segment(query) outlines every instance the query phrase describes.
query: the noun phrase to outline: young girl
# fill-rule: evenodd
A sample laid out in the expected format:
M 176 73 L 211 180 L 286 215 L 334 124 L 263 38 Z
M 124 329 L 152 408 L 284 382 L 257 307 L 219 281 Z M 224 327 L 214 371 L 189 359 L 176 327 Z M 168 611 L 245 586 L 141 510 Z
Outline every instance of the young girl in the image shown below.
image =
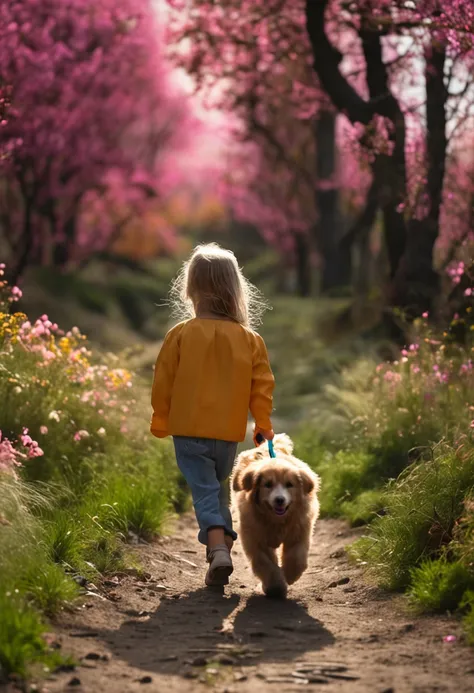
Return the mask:
M 255 421 L 255 439 L 258 434 L 269 440 L 273 438 L 271 417 L 274 381 L 263 339 L 250 328 L 250 314 L 254 305 L 258 311 L 264 307 L 252 285 L 244 278 L 233 253 L 214 244 L 197 246 L 172 287 L 172 294 L 191 318 L 177 325 L 167 333 L 156 363 L 152 393 L 153 414 L 150 431 L 157 437 L 173 436 L 177 463 L 191 490 L 196 517 L 200 528 L 198 540 L 207 547 L 208 569 L 205 582 L 208 586 L 228 584 L 228 577 L 233 571 L 230 551 L 237 536 L 233 529 L 226 483 L 235 462 L 237 443 L 245 439 L 249 408 Z

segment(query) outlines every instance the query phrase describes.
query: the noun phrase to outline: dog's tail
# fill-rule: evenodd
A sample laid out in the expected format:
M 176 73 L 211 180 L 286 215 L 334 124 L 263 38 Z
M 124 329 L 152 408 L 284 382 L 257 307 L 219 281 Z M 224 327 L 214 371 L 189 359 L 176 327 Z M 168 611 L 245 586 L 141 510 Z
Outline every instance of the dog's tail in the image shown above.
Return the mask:
M 276 434 L 273 440 L 273 444 L 275 451 L 280 452 L 283 454 L 291 455 L 293 453 L 293 449 L 294 445 L 290 437 L 287 434 L 283 433 L 281 434 Z

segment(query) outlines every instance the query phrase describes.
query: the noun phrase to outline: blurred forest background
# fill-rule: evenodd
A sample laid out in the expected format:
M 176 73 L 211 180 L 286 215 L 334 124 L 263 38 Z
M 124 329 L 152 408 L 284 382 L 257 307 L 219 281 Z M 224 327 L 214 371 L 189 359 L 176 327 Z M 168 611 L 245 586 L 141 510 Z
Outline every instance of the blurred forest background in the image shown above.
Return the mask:
M 176 268 L 195 243 L 215 240 L 235 250 L 247 273 L 276 306 L 262 331 L 271 340 L 275 328 L 276 369 L 283 368 L 278 406 L 291 409 L 287 394 L 306 394 L 335 361 L 385 338 L 405 343 L 407 322 L 427 311 L 436 321 L 446 321 L 466 303 L 472 252 L 474 176 L 472 139 L 473 85 L 472 8 L 456 1 L 446 14 L 443 2 L 374 1 L 354 2 L 205 2 L 105 0 L 99 4 L 76 0 L 68 4 L 46 0 L 29 3 L 7 2 L 1 16 L 2 47 L 0 52 L 1 130 L 0 246 L 10 280 L 24 287 L 24 306 L 33 317 L 45 312 L 63 325 L 79 324 L 98 345 L 116 350 L 139 343 L 145 352 L 140 365 L 150 365 L 168 323 L 164 299 Z

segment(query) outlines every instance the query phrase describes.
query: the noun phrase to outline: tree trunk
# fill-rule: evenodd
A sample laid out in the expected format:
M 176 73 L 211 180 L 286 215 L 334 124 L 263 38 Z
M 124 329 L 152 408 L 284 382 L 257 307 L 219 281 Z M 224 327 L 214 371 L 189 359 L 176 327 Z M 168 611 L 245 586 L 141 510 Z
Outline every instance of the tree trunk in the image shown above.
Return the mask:
M 33 247 L 33 240 L 32 217 L 33 207 L 31 199 L 25 198 L 24 209 L 24 215 L 22 227 L 21 240 L 19 254 L 12 268 L 7 271 L 8 282 L 14 287 L 22 277 L 28 265 Z
M 321 253 L 323 262 L 321 287 L 323 292 L 337 288 L 350 285 L 351 277 L 351 256 L 350 249 L 341 244 L 341 218 L 339 204 L 339 193 L 335 181 L 337 165 L 336 128 L 336 114 L 331 110 L 323 110 L 319 115 L 315 126 L 316 148 L 316 204 L 318 216 L 318 222 L 316 226 L 316 232 L 318 247 Z
M 308 237 L 306 234 L 298 232 L 294 234 L 295 260 L 297 291 L 299 296 L 303 297 L 307 297 L 311 295 L 311 263 L 310 246 Z
M 395 277 L 393 301 L 398 305 L 403 305 L 409 318 L 434 309 L 439 293 L 440 279 L 433 267 L 433 251 L 439 232 L 439 225 L 445 169 L 447 144 L 446 127 L 446 111 L 447 91 L 444 81 L 444 69 L 446 57 L 445 45 L 432 41 L 430 54 L 426 56 L 426 69 L 425 73 L 426 87 L 427 137 L 427 195 L 429 208 L 424 218 L 410 222 L 405 254 Z
M 72 258 L 74 250 L 74 245 L 76 234 L 76 218 L 71 215 L 64 225 L 61 237 L 55 241 L 53 251 L 53 262 L 54 266 L 62 268 L 66 267 Z

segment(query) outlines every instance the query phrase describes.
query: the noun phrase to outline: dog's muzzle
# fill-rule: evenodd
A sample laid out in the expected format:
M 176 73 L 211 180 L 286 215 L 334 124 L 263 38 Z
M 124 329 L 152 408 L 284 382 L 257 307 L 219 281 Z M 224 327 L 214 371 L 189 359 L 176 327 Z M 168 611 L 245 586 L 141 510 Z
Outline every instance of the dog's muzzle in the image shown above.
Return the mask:
M 270 502 L 272 508 L 276 515 L 281 516 L 285 515 L 291 502 L 291 498 L 287 490 L 284 487 L 280 486 L 275 489 L 271 495 Z

